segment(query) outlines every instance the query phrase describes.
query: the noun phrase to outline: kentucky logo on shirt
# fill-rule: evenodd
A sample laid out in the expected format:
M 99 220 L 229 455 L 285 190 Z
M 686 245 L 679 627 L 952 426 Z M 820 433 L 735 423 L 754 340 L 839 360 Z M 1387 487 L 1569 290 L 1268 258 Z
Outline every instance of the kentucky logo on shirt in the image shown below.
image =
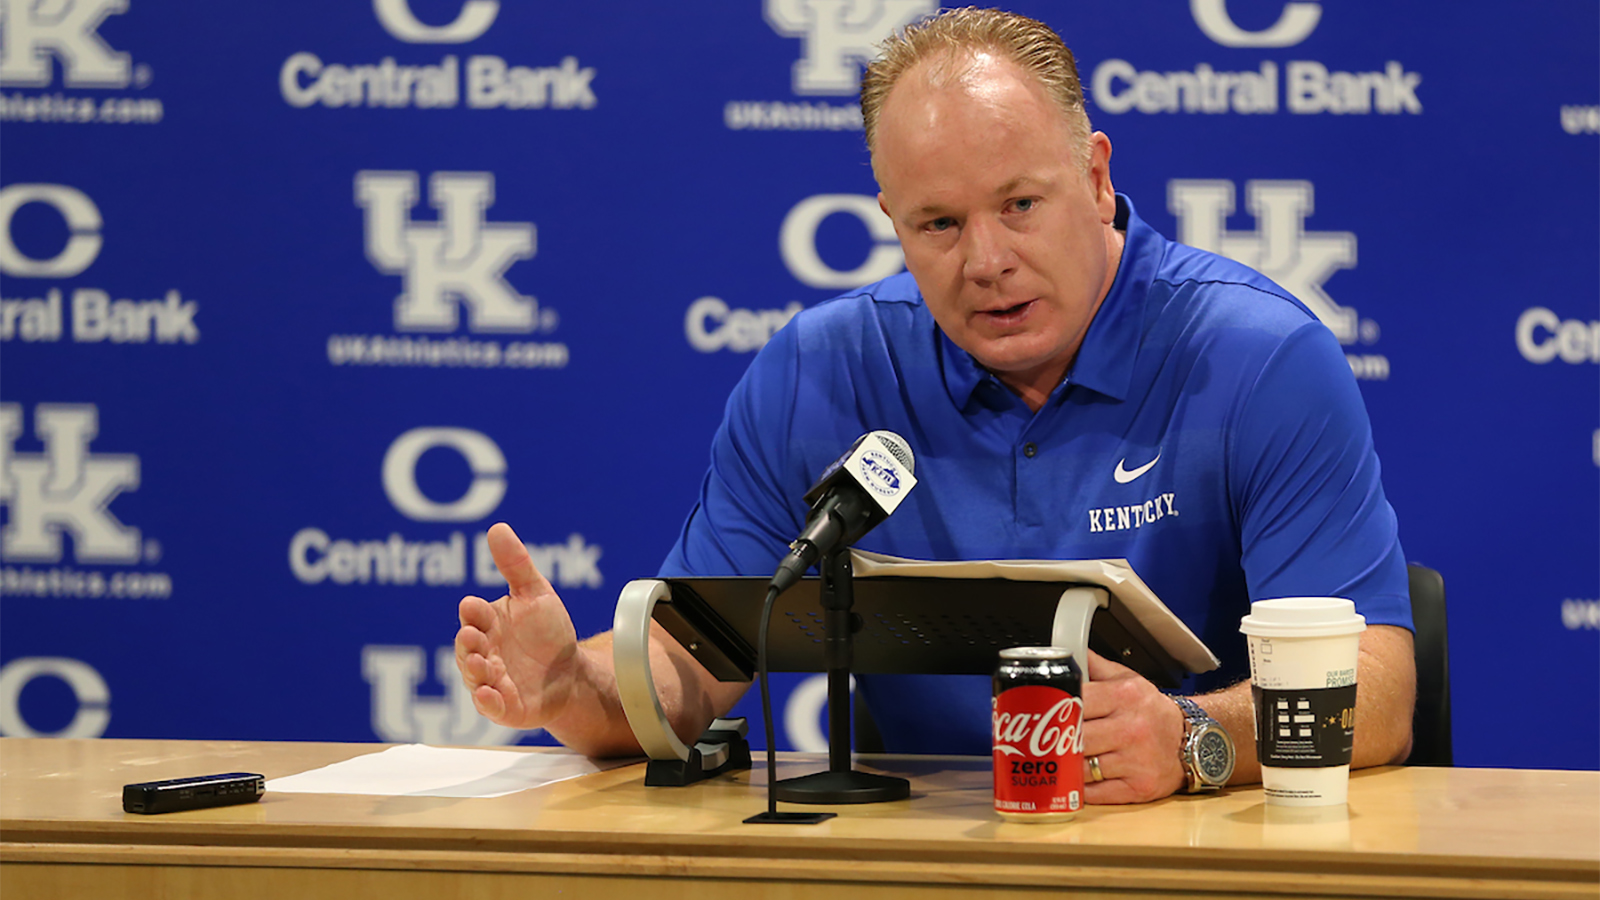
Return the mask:
M 1178 516 L 1178 511 L 1175 506 L 1175 492 L 1165 492 L 1139 504 L 1100 507 L 1089 510 L 1090 533 L 1118 531 L 1140 528 L 1169 516 Z

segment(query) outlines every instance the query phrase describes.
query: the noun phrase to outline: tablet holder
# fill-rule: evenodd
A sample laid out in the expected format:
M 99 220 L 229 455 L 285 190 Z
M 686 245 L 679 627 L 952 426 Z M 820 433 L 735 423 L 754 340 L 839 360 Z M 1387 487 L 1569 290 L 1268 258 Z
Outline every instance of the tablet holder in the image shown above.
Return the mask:
M 1104 587 L 1068 583 L 922 577 L 853 578 L 847 549 L 824 557 L 821 578 L 805 578 L 778 600 L 769 641 L 768 671 L 828 672 L 829 770 L 778 783 L 777 799 L 805 803 L 862 803 L 907 798 L 909 782 L 852 770 L 850 673 L 991 674 L 1001 648 L 1046 644 L 1071 648 L 1083 660 L 1094 623 L 1098 652 L 1128 664 L 1160 685 L 1176 685 L 1183 671 L 1136 622 L 1102 615 L 1110 600 Z M 690 747 L 672 731 L 656 693 L 649 665 L 649 639 L 653 622 L 662 626 L 720 681 L 751 681 L 756 667 L 756 634 L 768 579 L 755 577 L 637 579 L 623 588 L 614 617 L 614 656 L 619 694 L 627 720 L 649 758 L 645 784 L 656 786 L 686 785 L 722 772 L 751 767 L 743 720 L 719 719 Z

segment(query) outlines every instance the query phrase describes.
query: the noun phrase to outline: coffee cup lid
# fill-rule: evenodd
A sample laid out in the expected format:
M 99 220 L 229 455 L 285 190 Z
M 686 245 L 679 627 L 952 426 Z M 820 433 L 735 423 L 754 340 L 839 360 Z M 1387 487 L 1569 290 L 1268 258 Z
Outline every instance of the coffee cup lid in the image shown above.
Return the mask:
M 1252 613 L 1242 618 L 1240 629 L 1243 634 L 1264 637 L 1322 637 L 1355 634 L 1366 629 L 1365 618 L 1355 612 L 1353 602 L 1349 599 L 1330 597 L 1290 597 L 1255 601 L 1252 605 Z

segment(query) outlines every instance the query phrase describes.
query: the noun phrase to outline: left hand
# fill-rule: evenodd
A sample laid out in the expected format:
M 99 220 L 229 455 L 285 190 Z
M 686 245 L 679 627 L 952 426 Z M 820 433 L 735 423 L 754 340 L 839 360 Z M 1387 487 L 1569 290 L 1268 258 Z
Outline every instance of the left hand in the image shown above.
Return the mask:
M 1091 804 L 1113 804 L 1147 802 L 1165 797 L 1182 788 L 1186 778 L 1178 756 L 1184 730 L 1184 717 L 1176 704 L 1142 676 L 1091 651 L 1088 655 L 1089 683 L 1084 687 L 1083 735 L 1085 802 Z M 1104 781 L 1092 782 L 1087 760 L 1097 756 Z

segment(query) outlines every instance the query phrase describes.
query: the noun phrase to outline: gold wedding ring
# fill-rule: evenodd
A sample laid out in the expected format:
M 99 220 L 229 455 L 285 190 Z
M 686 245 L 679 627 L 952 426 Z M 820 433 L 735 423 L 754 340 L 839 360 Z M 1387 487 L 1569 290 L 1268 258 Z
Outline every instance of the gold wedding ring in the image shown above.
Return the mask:
M 1090 756 L 1087 761 L 1089 769 L 1089 773 L 1091 782 L 1099 782 L 1105 780 L 1097 754 L 1096 756 Z

